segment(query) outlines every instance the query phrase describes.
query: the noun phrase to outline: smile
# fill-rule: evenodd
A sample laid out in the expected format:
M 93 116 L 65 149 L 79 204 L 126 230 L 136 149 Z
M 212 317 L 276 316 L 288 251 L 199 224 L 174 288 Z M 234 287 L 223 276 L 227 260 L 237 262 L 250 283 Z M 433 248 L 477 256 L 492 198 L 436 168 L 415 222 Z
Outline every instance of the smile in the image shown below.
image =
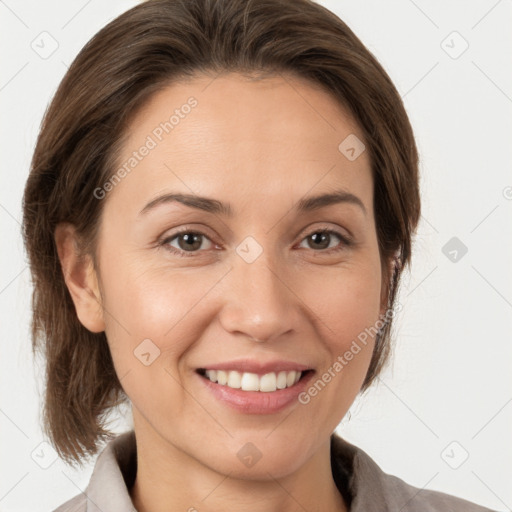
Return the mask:
M 212 382 L 224 386 L 234 389 L 239 389 L 246 391 L 273 392 L 294 386 L 308 370 L 304 371 L 297 371 L 293 370 L 289 371 L 271 372 L 261 375 L 249 372 L 240 372 L 236 370 L 221 370 L 199 369 L 198 373 Z
M 305 390 L 316 371 L 309 365 L 290 360 L 279 360 L 265 361 L 252 359 L 238 359 L 219 363 L 207 363 L 196 368 L 195 373 L 200 380 L 201 387 L 214 398 L 221 407 L 228 407 L 244 414 L 274 414 L 298 403 L 298 396 Z

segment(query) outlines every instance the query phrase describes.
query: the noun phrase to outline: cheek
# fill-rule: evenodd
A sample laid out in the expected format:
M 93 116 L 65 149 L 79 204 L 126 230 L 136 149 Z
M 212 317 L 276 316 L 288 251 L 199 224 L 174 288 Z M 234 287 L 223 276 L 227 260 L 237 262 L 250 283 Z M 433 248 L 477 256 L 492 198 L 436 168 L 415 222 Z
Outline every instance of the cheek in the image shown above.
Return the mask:
M 105 257 L 101 263 L 104 297 L 106 333 L 117 373 L 125 390 L 135 404 L 142 404 L 166 397 L 177 413 L 184 406 L 183 395 L 180 391 L 180 363 L 185 364 L 187 352 L 193 350 L 223 307 L 228 307 L 223 290 L 236 286 L 230 275 L 225 283 L 221 281 L 229 269 L 229 265 L 171 268 L 160 265 L 151 266 L 131 255 L 123 259 Z M 289 295 L 290 307 L 300 308 L 304 313 L 303 322 L 293 327 L 314 339 L 311 349 L 324 353 L 325 366 L 319 373 L 319 377 L 337 362 L 371 326 L 375 324 L 379 314 L 380 272 L 379 260 L 369 253 L 339 266 L 305 266 L 302 271 L 286 272 L 281 278 L 293 292 Z M 334 385 L 329 386 L 333 401 L 341 388 L 348 405 L 357 393 L 367 370 L 373 346 L 372 338 L 366 334 L 365 342 L 349 362 L 345 357 L 343 370 L 337 373 Z
M 103 279 L 106 333 L 114 360 L 119 366 L 119 373 L 128 371 L 133 366 L 134 358 L 146 345 L 154 358 L 154 367 L 172 368 L 177 360 L 200 336 L 208 322 L 200 313 L 208 302 L 207 295 L 223 273 L 221 270 L 214 272 L 198 268 L 188 270 L 163 268 L 153 268 L 134 259 L 118 260 L 115 265 L 104 263 L 109 272 L 103 272 L 107 279 Z
M 207 323 L 201 314 L 206 294 L 219 278 L 215 276 L 201 275 L 177 271 L 158 271 L 130 264 L 123 266 L 119 260 L 105 284 L 106 333 L 116 372 L 123 388 L 133 404 L 147 418 L 167 417 L 170 409 L 177 415 L 184 414 L 187 406 L 187 396 L 183 393 L 179 366 L 187 352 L 201 336 Z
M 372 257 L 368 257 L 336 269 L 332 268 L 323 270 L 310 275 L 303 281 L 300 292 L 306 304 L 319 319 L 319 326 L 324 334 L 323 338 L 329 341 L 332 347 L 341 350 L 362 332 L 376 323 L 379 317 L 380 309 L 381 277 L 379 261 Z
M 364 380 L 371 360 L 378 328 L 382 326 L 379 320 L 380 307 L 381 277 L 379 261 L 369 257 L 365 262 L 341 269 L 337 272 L 332 272 L 328 279 L 317 279 L 302 287 L 302 293 L 307 300 L 317 320 L 319 335 L 329 355 L 324 366 L 317 376 L 321 381 L 312 392 L 313 395 L 323 389 L 324 383 L 329 390 L 326 394 L 322 393 L 325 400 L 329 394 L 333 405 L 333 410 L 344 410 L 348 408 L 357 394 Z
M 169 356 L 178 355 L 201 336 L 222 300 L 223 278 L 230 266 L 201 266 L 186 268 L 152 267 L 132 257 L 123 260 L 107 258 L 102 262 L 106 333 L 115 352 L 131 354 L 144 339 L 152 340 L 161 352 Z M 293 273 L 286 273 L 281 278 L 294 293 L 297 298 L 295 307 L 302 308 L 309 321 L 318 330 L 319 338 L 327 342 L 333 350 L 344 351 L 348 343 L 378 320 L 380 301 L 380 268 L 378 259 L 367 253 L 358 259 L 339 266 L 308 266 Z M 301 330 L 305 326 L 295 326 Z

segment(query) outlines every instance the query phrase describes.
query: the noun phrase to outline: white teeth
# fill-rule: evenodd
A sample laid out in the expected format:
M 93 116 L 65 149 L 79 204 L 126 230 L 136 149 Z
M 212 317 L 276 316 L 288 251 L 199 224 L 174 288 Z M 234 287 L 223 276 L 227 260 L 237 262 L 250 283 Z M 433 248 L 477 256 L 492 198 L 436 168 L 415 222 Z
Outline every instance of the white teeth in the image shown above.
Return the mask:
M 278 389 L 282 389 L 286 388 L 287 384 L 287 372 L 283 371 L 282 371 L 277 375 L 277 379 L 276 386 Z
M 261 376 L 254 373 L 245 372 L 216 370 L 206 370 L 205 375 L 210 381 L 236 389 L 241 389 L 245 391 L 252 391 L 271 392 L 288 387 L 292 386 L 298 382 L 302 376 L 302 372 L 292 371 L 282 371 L 277 374 L 274 371 Z
M 228 378 L 227 385 L 232 388 L 237 389 L 241 388 L 241 375 L 239 372 L 235 371 L 230 371 L 228 375 Z
M 228 375 L 226 371 L 219 370 L 218 369 L 216 378 L 218 383 L 222 385 L 226 385 L 228 381 Z M 211 379 L 214 383 L 215 381 L 215 377 L 210 376 L 210 381 Z
M 277 378 L 275 373 L 270 373 L 263 375 L 260 379 L 260 391 L 265 392 L 271 392 L 276 391 L 277 387 Z
M 241 389 L 247 391 L 260 391 L 260 384 L 259 379 L 257 374 L 251 373 L 243 373 L 241 379 Z
M 289 387 L 293 385 L 295 383 L 296 373 L 295 371 L 292 371 L 287 373 L 287 387 Z
M 218 377 L 218 373 L 221 373 L 221 371 L 217 372 L 216 370 L 207 370 L 205 373 L 208 378 L 213 382 L 216 382 Z

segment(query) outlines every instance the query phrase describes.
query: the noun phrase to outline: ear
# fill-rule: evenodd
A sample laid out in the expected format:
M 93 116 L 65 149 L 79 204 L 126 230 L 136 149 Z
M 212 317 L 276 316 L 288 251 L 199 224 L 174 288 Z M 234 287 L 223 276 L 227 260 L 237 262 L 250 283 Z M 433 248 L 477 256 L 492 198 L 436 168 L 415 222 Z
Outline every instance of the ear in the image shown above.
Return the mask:
M 82 325 L 92 332 L 98 333 L 104 331 L 105 327 L 101 295 L 99 289 L 97 276 L 90 255 L 83 256 L 79 249 L 78 238 L 74 226 L 68 223 L 59 223 L 55 230 L 55 241 L 59 258 L 61 265 L 65 282 L 74 303 L 78 318 Z

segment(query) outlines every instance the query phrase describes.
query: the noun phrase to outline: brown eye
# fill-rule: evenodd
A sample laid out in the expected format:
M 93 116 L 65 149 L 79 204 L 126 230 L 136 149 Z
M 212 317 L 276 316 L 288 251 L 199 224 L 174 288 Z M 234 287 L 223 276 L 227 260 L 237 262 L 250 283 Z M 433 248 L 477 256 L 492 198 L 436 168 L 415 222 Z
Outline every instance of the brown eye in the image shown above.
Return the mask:
M 202 235 L 197 233 L 184 233 L 186 234 L 178 235 L 176 238 L 181 249 L 188 251 L 192 251 L 196 250 L 200 248 L 202 244 Z
M 205 239 L 212 243 L 204 233 L 194 231 L 185 230 L 168 237 L 162 241 L 161 245 L 179 256 L 191 256 L 200 251 L 201 248 Z M 177 243 L 177 246 L 172 244 Z
M 341 250 L 344 248 L 351 245 L 351 243 L 349 239 L 336 231 L 332 230 L 316 230 L 304 238 L 308 245 L 308 248 L 322 252 L 328 252 Z M 336 245 L 336 239 L 340 240 Z

